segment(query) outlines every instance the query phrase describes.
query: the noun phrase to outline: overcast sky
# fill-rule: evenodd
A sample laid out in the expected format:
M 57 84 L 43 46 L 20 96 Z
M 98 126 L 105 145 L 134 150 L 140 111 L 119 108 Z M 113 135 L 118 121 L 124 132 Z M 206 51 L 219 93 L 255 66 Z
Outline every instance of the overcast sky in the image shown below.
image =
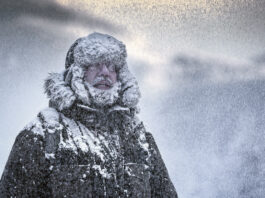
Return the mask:
M 126 1 L 118 0 L 88 1 L 80 0 L 45 0 L 40 1 L 28 0 L 0 0 L 0 95 L 0 174 L 3 169 L 16 136 L 23 127 L 36 116 L 39 111 L 47 106 L 48 102 L 43 92 L 43 82 L 49 72 L 59 72 L 63 70 L 66 52 L 72 43 L 78 38 L 96 31 L 112 35 L 123 41 L 127 46 L 129 67 L 138 79 L 142 93 L 140 118 L 144 120 L 147 128 L 154 134 L 172 179 L 181 197 L 224 197 L 228 193 L 238 196 L 243 184 L 228 178 L 240 174 L 234 170 L 244 163 L 245 158 L 240 158 L 242 163 L 235 163 L 239 160 L 235 156 L 251 150 L 253 142 L 258 142 L 263 125 L 258 123 L 262 123 L 264 103 L 263 88 L 265 72 L 265 0 L 179 0 L 175 1 L 135 0 Z M 229 188 L 225 185 L 237 183 L 237 188 Z M 259 152 L 262 148 L 258 146 L 256 155 L 260 163 Z M 212 186 L 222 184 L 218 188 Z M 242 145 L 248 145 L 242 149 Z

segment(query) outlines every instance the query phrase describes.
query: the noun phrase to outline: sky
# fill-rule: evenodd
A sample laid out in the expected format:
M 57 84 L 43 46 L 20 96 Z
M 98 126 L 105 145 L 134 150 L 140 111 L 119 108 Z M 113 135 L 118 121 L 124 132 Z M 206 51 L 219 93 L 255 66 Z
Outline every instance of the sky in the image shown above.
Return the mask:
M 141 111 L 140 116 L 149 131 L 153 133 L 168 169 L 171 178 L 180 196 L 185 198 L 196 197 L 261 197 L 263 184 L 260 176 L 265 175 L 263 168 L 265 164 L 262 156 L 263 146 L 264 112 L 265 40 L 265 1 L 259 0 L 201 0 L 155 1 L 134 0 L 128 1 L 113 0 L 103 1 L 60 0 L 36 1 L 32 0 L 8 1 L 0 0 L 0 76 L 0 110 L 0 173 L 2 172 L 15 139 L 20 130 L 37 115 L 40 110 L 47 107 L 48 101 L 43 89 L 43 83 L 49 72 L 63 72 L 66 52 L 72 43 L 78 38 L 96 31 L 109 34 L 123 41 L 127 48 L 129 67 L 138 80 L 142 95 L 140 103 Z

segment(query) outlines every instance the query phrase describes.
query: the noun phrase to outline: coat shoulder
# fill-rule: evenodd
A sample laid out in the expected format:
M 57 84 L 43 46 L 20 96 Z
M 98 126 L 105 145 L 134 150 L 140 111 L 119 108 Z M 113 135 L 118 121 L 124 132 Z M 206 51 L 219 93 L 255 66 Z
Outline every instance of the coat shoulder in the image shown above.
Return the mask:
M 28 124 L 24 127 L 23 131 L 26 131 L 31 132 L 34 134 L 44 136 L 48 133 L 54 133 L 58 130 L 61 130 L 62 128 L 62 124 L 60 124 L 60 114 L 56 109 L 52 108 L 48 107 L 50 108 L 46 108 L 39 112 L 37 116 Z

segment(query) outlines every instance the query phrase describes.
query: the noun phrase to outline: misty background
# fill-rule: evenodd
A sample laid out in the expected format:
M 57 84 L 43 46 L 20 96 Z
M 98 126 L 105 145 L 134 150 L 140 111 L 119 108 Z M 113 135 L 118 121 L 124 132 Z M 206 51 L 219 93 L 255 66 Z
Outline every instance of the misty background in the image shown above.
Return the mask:
M 49 72 L 63 72 L 66 52 L 72 43 L 78 38 L 96 31 L 112 35 L 126 44 L 128 53 L 128 65 L 138 80 L 142 95 L 140 105 L 141 109 L 140 116 L 149 131 L 153 133 L 172 180 L 181 198 L 221 198 L 228 197 L 257 198 L 265 196 L 265 133 L 265 18 L 265 0 L 218 0 L 206 1 L 202 0 L 150 1 L 141 0 L 125 1 L 118 0 L 100 1 L 42 0 L 38 1 L 30 0 L 0 0 L 0 120 L 0 175 L 3 170 L 16 136 L 23 127 L 35 117 L 39 111 L 48 106 L 48 100 L 44 94 L 43 83 Z

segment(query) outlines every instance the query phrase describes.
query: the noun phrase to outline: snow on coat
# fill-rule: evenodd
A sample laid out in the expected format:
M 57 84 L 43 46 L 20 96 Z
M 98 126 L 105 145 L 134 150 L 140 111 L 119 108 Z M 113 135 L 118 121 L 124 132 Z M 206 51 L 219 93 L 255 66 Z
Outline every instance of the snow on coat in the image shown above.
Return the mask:
M 69 50 L 66 61 L 66 71 L 59 74 L 50 74 L 45 83 L 45 89 L 50 101 L 50 107 L 41 111 L 34 120 L 30 123 L 19 133 L 14 144 L 0 182 L 0 197 L 104 197 L 178 197 L 152 135 L 146 131 L 143 123 L 139 121 L 136 115 L 138 111 L 137 105 L 140 94 L 136 80 L 129 71 L 125 61 L 126 55 L 125 46 L 111 36 L 95 33 L 81 39 L 77 40 Z M 80 66 L 83 61 L 94 62 L 102 54 L 107 58 L 118 61 L 120 64 L 118 80 L 122 83 L 122 89 L 120 93 L 120 100 L 107 109 L 99 109 L 91 106 L 91 102 L 83 83 L 84 69 Z M 95 46 L 100 46 L 101 51 L 95 51 Z

